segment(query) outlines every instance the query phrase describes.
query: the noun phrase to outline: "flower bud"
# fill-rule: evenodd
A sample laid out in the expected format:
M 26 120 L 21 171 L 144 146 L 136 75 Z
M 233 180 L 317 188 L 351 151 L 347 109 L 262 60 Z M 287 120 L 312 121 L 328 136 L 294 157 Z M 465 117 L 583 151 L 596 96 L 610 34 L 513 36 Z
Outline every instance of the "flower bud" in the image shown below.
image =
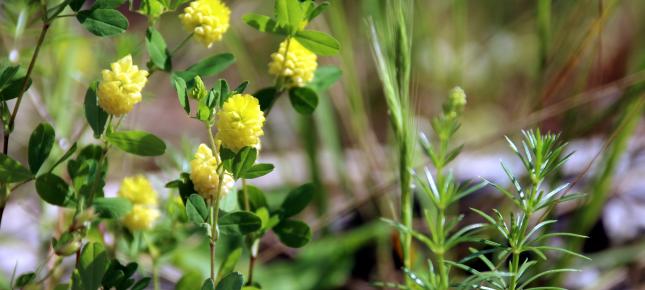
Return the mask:
M 55 254 L 59 256 L 69 256 L 73 254 L 79 250 L 81 246 L 81 242 L 82 238 L 78 232 L 70 233 L 71 232 L 66 232 L 61 235 L 60 239 L 52 241 Z
M 454 118 L 461 114 L 467 102 L 466 95 L 464 91 L 459 87 L 455 87 L 450 91 L 449 96 L 447 101 L 443 107 L 443 111 L 445 116 L 450 118 Z
M 189 96 L 194 99 L 199 100 L 206 97 L 208 95 L 208 91 L 204 83 L 201 78 L 202 77 L 196 76 L 195 76 L 194 80 L 194 84 L 193 88 L 189 91 Z

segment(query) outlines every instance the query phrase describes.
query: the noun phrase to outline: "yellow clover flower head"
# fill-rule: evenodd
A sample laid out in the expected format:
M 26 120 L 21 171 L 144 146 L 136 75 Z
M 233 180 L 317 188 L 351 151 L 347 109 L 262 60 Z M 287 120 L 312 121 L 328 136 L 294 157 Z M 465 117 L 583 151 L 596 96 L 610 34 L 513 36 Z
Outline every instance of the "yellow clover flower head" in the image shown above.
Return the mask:
M 313 79 L 315 71 L 317 67 L 317 56 L 312 52 L 303 46 L 295 39 L 283 41 L 280 45 L 278 52 L 271 54 L 272 61 L 269 64 L 269 73 L 276 76 L 286 78 L 286 87 L 302 87 L 309 83 Z M 287 52 L 287 42 L 289 43 Z
M 151 205 L 157 205 L 157 198 L 158 194 L 152 186 L 149 180 L 145 177 L 141 175 L 132 177 L 127 177 L 123 179 L 121 186 L 118 192 L 119 196 L 127 199 L 134 204 Z
M 131 111 L 135 105 L 141 101 L 142 97 L 141 92 L 146 83 L 148 74 L 147 70 L 142 70 L 132 63 L 132 58 L 130 54 L 111 64 L 111 69 L 102 71 L 102 79 L 99 84 L 97 92 L 99 106 L 108 113 L 114 115 L 122 115 Z
M 158 202 L 157 198 L 158 194 L 146 177 L 139 175 L 140 176 L 129 177 L 125 177 L 118 192 L 118 196 L 128 199 L 133 205 L 132 211 L 124 217 L 123 222 L 126 227 L 132 231 L 146 230 L 151 228 L 156 220 L 160 215 L 159 211 L 154 207 Z
M 190 163 L 191 167 L 190 177 L 193 183 L 195 191 L 203 197 L 207 199 L 216 194 L 219 186 L 219 176 L 217 172 L 218 160 L 208 146 L 204 144 L 200 144 L 196 153 Z M 233 178 L 228 174 L 224 174 L 222 189 L 220 196 L 220 198 L 227 194 L 233 186 L 234 182 Z
M 224 34 L 229 28 L 231 10 L 220 0 L 195 0 L 190 3 L 189 6 L 184 9 L 184 13 L 179 16 L 186 30 L 192 32 L 198 41 L 210 48 L 214 42 L 221 40 Z
M 148 206 L 140 204 L 134 204 L 131 212 L 123 218 L 123 223 L 130 231 L 134 231 L 147 230 L 151 228 L 156 220 L 160 215 L 159 211 L 157 209 L 148 207 Z
M 264 133 L 262 128 L 265 120 L 264 114 L 261 109 L 258 99 L 248 94 L 235 94 L 226 100 L 218 114 L 217 130 L 218 128 L 217 139 L 222 142 L 223 146 L 236 152 L 245 146 L 256 147 L 260 144 L 260 138 Z

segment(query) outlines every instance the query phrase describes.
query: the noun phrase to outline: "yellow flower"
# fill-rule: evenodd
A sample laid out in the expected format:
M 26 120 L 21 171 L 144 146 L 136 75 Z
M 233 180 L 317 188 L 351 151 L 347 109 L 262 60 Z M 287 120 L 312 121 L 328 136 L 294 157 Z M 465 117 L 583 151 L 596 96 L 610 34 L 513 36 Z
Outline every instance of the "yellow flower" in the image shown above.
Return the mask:
M 218 128 L 217 139 L 221 141 L 223 146 L 236 152 L 246 146 L 255 147 L 260 144 L 260 138 L 264 133 L 262 128 L 265 120 L 264 114 L 260 107 L 258 99 L 248 94 L 235 94 L 228 99 L 218 113 L 218 117 L 217 128 Z
M 190 3 L 189 6 L 184 9 L 184 13 L 179 15 L 180 18 L 186 30 L 192 32 L 197 39 L 199 41 L 210 48 L 213 43 L 222 39 L 223 35 L 229 28 L 230 15 L 231 11 L 221 0 L 195 0 Z
M 159 211 L 157 209 L 148 207 L 144 205 L 138 204 L 134 204 L 131 212 L 123 218 L 123 223 L 130 231 L 134 231 L 145 230 L 152 228 L 153 224 L 160 215 Z
M 119 196 L 128 199 L 131 203 L 135 204 L 148 205 L 156 205 L 158 193 L 154 189 L 149 181 L 146 177 L 139 175 L 140 176 L 128 177 L 124 178 L 118 193 Z
M 146 70 L 140 70 L 137 66 L 132 64 L 132 58 L 130 54 L 111 64 L 111 70 L 102 70 L 102 79 L 98 87 L 98 102 L 101 108 L 111 115 L 122 115 L 131 111 L 136 104 L 140 102 L 142 98 L 141 91 L 146 84 L 148 73 Z
M 296 39 L 284 40 L 280 45 L 278 52 L 271 54 L 272 61 L 269 64 L 269 73 L 276 76 L 286 78 L 286 87 L 303 87 L 313 79 L 315 71 L 317 67 L 317 56 L 299 43 Z M 287 52 L 287 41 L 289 41 L 289 46 Z
M 204 144 L 201 144 L 190 163 L 191 165 L 191 171 L 190 176 L 194 186 L 195 191 L 205 198 L 207 199 L 216 194 L 219 186 L 219 176 L 217 172 L 218 160 L 213 154 L 210 148 Z M 222 189 L 220 196 L 220 198 L 227 194 L 233 186 L 234 180 L 229 174 L 224 174 Z

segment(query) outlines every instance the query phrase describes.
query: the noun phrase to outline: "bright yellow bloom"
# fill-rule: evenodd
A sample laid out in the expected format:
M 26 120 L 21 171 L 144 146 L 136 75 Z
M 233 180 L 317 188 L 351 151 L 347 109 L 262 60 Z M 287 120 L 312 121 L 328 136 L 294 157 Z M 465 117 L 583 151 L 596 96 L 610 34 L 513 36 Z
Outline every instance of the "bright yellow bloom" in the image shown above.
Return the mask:
M 145 230 L 152 228 L 153 224 L 160 215 L 159 211 L 157 209 L 148 207 L 144 205 L 138 204 L 134 204 L 131 212 L 123 218 L 123 223 L 130 231 L 134 231 Z
M 190 176 L 193 183 L 195 191 L 205 198 L 207 199 L 216 194 L 219 186 L 219 176 L 217 172 L 218 160 L 213 154 L 210 148 L 206 144 L 201 144 L 190 163 L 191 165 L 191 171 Z M 224 174 L 224 175 L 220 198 L 227 194 L 233 186 L 234 182 L 233 178 L 228 174 Z
M 215 42 L 221 40 L 224 34 L 229 28 L 230 15 L 231 11 L 221 0 L 195 0 L 190 3 L 189 6 L 184 9 L 184 13 L 179 15 L 180 18 L 186 30 L 193 33 L 197 40 L 209 47 Z
M 121 186 L 118 192 L 118 196 L 128 199 L 131 203 L 135 204 L 148 205 L 157 205 L 157 198 L 158 194 L 152 186 L 148 179 L 141 175 L 132 177 L 127 177 L 123 179 Z
M 256 147 L 260 144 L 260 138 L 264 133 L 262 128 L 265 120 L 264 114 L 260 107 L 258 99 L 248 94 L 236 94 L 227 99 L 222 108 L 218 113 L 218 117 L 217 128 L 218 128 L 217 139 L 222 142 L 223 146 L 236 152 L 245 146 Z
M 269 73 L 273 75 L 286 78 L 286 87 L 303 87 L 313 79 L 315 71 L 317 67 L 317 56 L 312 52 L 303 46 L 295 39 L 283 41 L 280 45 L 278 52 L 271 54 L 272 61 L 269 64 Z M 287 41 L 289 41 L 288 52 L 287 49 Z
M 101 108 L 111 115 L 122 115 L 131 111 L 135 105 L 141 101 L 142 97 L 141 91 L 146 84 L 148 73 L 146 70 L 140 70 L 137 66 L 132 64 L 132 58 L 130 54 L 111 64 L 111 70 L 102 70 L 102 79 L 98 87 L 98 102 Z

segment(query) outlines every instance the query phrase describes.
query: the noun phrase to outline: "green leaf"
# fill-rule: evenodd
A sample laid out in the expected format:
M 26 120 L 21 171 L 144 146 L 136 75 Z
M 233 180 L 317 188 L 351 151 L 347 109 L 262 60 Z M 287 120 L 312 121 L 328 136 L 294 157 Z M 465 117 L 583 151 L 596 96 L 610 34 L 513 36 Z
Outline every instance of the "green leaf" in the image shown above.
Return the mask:
M 215 289 L 218 290 L 241 290 L 243 283 L 243 275 L 237 272 L 233 272 L 227 275 L 220 281 Z
M 296 215 L 302 211 L 311 201 L 313 199 L 316 188 L 312 183 L 307 183 L 289 192 L 287 196 L 283 202 L 281 206 L 281 214 L 282 220 Z
M 314 90 L 310 88 L 306 87 L 296 87 L 289 90 L 289 98 L 294 109 L 299 113 L 303 115 L 309 115 L 313 113 L 316 108 L 318 104 L 318 96 Z
M 329 6 L 329 2 L 325 1 L 325 2 L 320 3 L 320 5 L 316 6 L 314 9 L 310 10 L 307 16 L 307 19 L 310 21 L 317 17 L 319 15 L 326 10 Z
M 36 275 L 34 272 L 29 272 L 19 276 L 16 280 L 15 285 L 14 283 L 14 288 L 22 288 L 35 281 Z
M 336 82 L 340 79 L 342 75 L 342 71 L 338 68 L 334 66 L 324 66 L 318 68 L 315 73 L 314 79 L 312 81 L 309 85 L 314 90 L 319 94 L 323 93 L 327 90 Z
M 89 243 L 83 248 L 77 269 L 80 276 L 81 285 L 80 289 L 98 289 L 101 285 L 103 277 L 109 265 L 109 261 L 107 253 L 103 245 L 99 243 Z
M 232 166 L 232 172 L 233 176 L 236 180 L 244 176 L 248 170 L 252 167 L 256 159 L 257 155 L 257 150 L 252 147 L 246 146 L 239 151 L 236 155 L 233 161 Z
M 29 140 L 28 155 L 28 162 L 32 173 L 36 174 L 44 162 L 48 157 L 50 153 L 54 143 L 55 139 L 55 132 L 52 126 L 46 123 L 40 123 L 32 133 Z
M 311 239 L 312 234 L 310 229 L 308 225 L 303 222 L 294 220 L 282 220 L 278 225 L 273 228 L 273 230 L 278 236 L 281 242 L 287 246 L 294 248 L 299 248 L 307 244 Z
M 4 154 L 0 154 L 0 183 L 13 183 L 25 181 L 34 177 L 31 172 L 26 168 L 16 161 Z
M 209 277 L 208 279 L 206 279 L 202 285 L 201 290 L 215 290 L 215 286 L 213 280 L 212 281 Z
M 340 43 L 336 39 L 329 35 L 325 33 L 317 31 L 309 30 L 304 30 L 296 33 L 295 39 L 306 48 L 318 55 L 325 56 L 329 56 L 334 55 L 338 53 L 340 49 Z
M 35 183 L 37 191 L 42 200 L 50 204 L 63 207 L 64 206 L 69 206 L 74 204 L 74 194 L 70 190 L 68 185 L 63 179 L 56 175 L 51 173 L 46 173 L 37 177 Z
M 151 278 L 150 277 L 146 277 L 141 279 L 134 284 L 130 290 L 144 290 L 150 284 L 151 280 Z
M 273 164 L 265 163 L 260 163 L 254 165 L 246 171 L 246 172 L 243 177 L 244 178 L 248 179 L 252 179 L 260 177 L 265 175 L 273 171 L 274 170 L 274 166 Z
M 241 256 L 243 251 L 243 247 L 239 247 L 232 251 L 229 251 L 229 253 L 225 259 L 220 265 L 216 281 L 219 281 L 222 277 L 227 275 L 233 272 Z
M 239 211 L 224 215 L 220 218 L 218 223 L 220 232 L 225 235 L 244 235 L 249 233 L 254 232 L 260 229 L 262 225 L 261 219 L 254 214 L 246 211 Z
M 98 104 L 96 92 L 99 82 L 95 80 L 88 89 L 86 93 L 84 103 L 85 111 L 85 115 L 88 123 L 92 129 L 94 133 L 94 137 L 98 139 L 103 134 L 108 117 L 108 113 L 103 110 Z
M 117 10 L 99 8 L 101 9 L 84 10 L 77 13 L 77 18 L 82 25 L 90 32 L 98 36 L 110 36 L 119 34 L 125 32 L 129 25 L 127 18 Z
M 157 67 L 165 71 L 171 71 L 171 57 L 169 52 L 165 41 L 162 35 L 153 27 L 149 27 L 146 32 L 146 44 L 148 53 L 153 64 Z
M 94 208 L 101 218 L 112 219 L 117 219 L 122 217 L 126 215 L 132 211 L 132 203 L 128 200 L 124 198 L 118 197 L 107 198 L 103 197 L 97 197 L 93 202 L 93 206 Z
M 172 86 L 174 87 L 177 93 L 178 99 L 180 104 L 185 111 L 186 113 L 190 113 L 190 106 L 188 98 L 186 80 L 180 76 L 174 73 L 170 76 Z
M 196 194 L 191 194 L 186 202 L 186 213 L 189 220 L 196 224 L 204 223 L 208 221 L 209 213 L 208 208 L 204 199 L 200 195 Z
M 264 192 L 257 187 L 250 185 L 246 185 L 246 193 L 248 197 L 249 209 L 250 211 L 255 212 L 259 209 L 263 207 L 268 209 L 268 204 Z M 243 188 L 239 190 L 237 195 L 239 207 L 243 209 L 246 207 L 245 204 Z
M 104 8 L 109 9 L 114 9 L 122 5 L 126 0 L 97 0 L 92 7 L 92 9 Z
M 259 101 L 261 110 L 266 113 L 273 105 L 278 96 L 277 91 L 274 87 L 268 87 L 258 91 L 252 96 L 256 97 Z
M 275 20 L 268 16 L 251 13 L 243 16 L 243 21 L 248 25 L 262 32 L 266 32 L 275 33 L 283 35 L 289 34 L 281 28 Z
M 165 0 L 142 0 L 138 9 L 137 12 L 147 16 L 155 22 L 167 9 L 166 5 Z
M 246 89 L 249 83 L 248 79 L 247 81 L 244 81 L 237 86 L 232 92 L 232 93 L 243 94 Z
M 71 11 L 77 12 L 81 9 L 85 1 L 86 0 L 71 0 L 69 4 L 69 7 L 73 10 Z
M 204 278 L 203 277 L 199 272 L 188 272 L 181 277 L 177 283 L 175 287 L 175 290 L 193 290 L 198 289 L 202 286 L 201 285 L 200 281 Z
M 124 151 L 130 153 L 141 156 L 158 156 L 164 154 L 166 146 L 163 140 L 152 134 L 144 131 L 119 131 L 107 135 L 107 140 L 112 144 Z
M 186 70 L 181 72 L 177 72 L 177 75 L 182 78 L 186 81 L 191 81 L 194 77 L 198 75 L 204 78 L 208 76 L 214 75 L 219 73 L 223 71 L 235 62 L 235 58 L 233 54 L 227 53 L 220 54 L 209 57 L 190 67 Z
M 27 71 L 21 67 L 11 66 L 4 69 L 0 77 L 3 84 L 0 84 L 0 101 L 7 101 L 19 97 L 22 92 L 23 94 L 23 87 L 25 84 L 25 82 Z M 27 81 L 27 85 L 25 91 L 29 88 L 32 82 L 31 78 Z
M 15 75 L 19 71 L 20 67 L 19 65 L 7 65 L 4 63 L 0 63 L 0 89 L 4 88 L 7 85 L 13 80 Z
M 295 33 L 299 28 L 304 18 L 304 12 L 301 5 L 300 1 L 296 0 L 276 0 L 275 5 L 276 18 L 279 25 L 283 26 L 286 25 L 289 27 L 290 34 Z

